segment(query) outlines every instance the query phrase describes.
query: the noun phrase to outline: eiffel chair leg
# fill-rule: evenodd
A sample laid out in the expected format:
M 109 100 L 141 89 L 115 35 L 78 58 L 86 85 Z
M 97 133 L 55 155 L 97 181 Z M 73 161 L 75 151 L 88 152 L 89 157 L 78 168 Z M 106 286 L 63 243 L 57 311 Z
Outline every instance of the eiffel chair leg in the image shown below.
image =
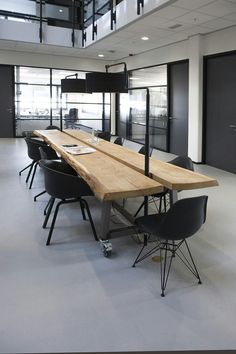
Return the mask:
M 165 291 L 172 263 L 173 255 L 173 251 L 169 262 L 169 266 L 167 263 L 168 245 L 168 243 L 164 243 L 163 246 L 160 247 L 160 251 L 161 267 L 161 296 L 164 297 L 165 295 Z M 164 260 L 162 257 L 162 250 L 164 250 Z
M 143 202 L 138 209 L 134 215 L 134 217 L 136 217 L 144 206 L 144 200 Z
M 176 251 L 175 253 L 179 258 L 185 265 L 189 270 L 198 280 L 198 284 L 202 284 L 202 282 L 198 271 L 194 261 L 188 245 L 186 240 L 183 240 L 181 244 L 184 243 L 186 247 L 189 257 L 190 261 L 188 260 L 181 250 L 179 246 L 178 251 L 178 252 Z M 181 253 L 181 257 L 180 255 Z

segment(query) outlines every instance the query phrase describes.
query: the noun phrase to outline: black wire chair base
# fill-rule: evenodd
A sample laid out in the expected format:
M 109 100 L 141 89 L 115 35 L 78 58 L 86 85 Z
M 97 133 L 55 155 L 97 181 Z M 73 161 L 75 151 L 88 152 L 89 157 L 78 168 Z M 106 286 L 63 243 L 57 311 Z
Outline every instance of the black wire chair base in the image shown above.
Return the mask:
M 156 196 L 151 196 L 149 199 L 149 204 L 154 203 L 154 204 L 156 208 L 158 213 L 167 212 L 168 207 L 170 204 L 168 200 L 168 198 L 166 198 L 166 195 L 164 195 L 159 198 L 155 197 Z M 145 205 L 145 201 L 142 202 L 142 203 L 136 212 L 135 211 L 134 217 L 138 217 L 137 216 L 140 212 L 144 206 Z M 162 203 L 163 201 L 163 205 L 162 207 Z M 157 201 L 158 199 L 158 203 Z M 164 209 L 163 207 L 164 205 Z
M 147 258 L 153 254 L 160 249 L 160 244 L 158 240 L 156 242 L 157 244 L 147 252 L 143 255 L 142 254 L 145 248 L 146 246 L 147 248 L 148 242 L 149 240 L 151 235 L 145 234 L 144 233 L 144 238 L 143 245 L 133 264 L 132 267 L 133 267 L 137 266 L 135 265 Z
M 194 261 L 188 245 L 186 240 L 185 239 L 176 244 L 173 240 L 171 243 L 167 241 L 160 244 L 160 251 L 161 273 L 161 296 L 164 297 L 167 284 L 172 263 L 174 257 L 177 256 L 182 262 L 189 270 L 198 280 L 198 284 L 202 284 L 201 279 L 198 271 Z M 181 244 L 185 244 L 189 258 L 189 259 L 185 256 L 180 248 L 183 245 Z M 169 257 L 168 256 L 168 252 L 170 252 L 171 256 Z M 169 261 L 168 263 L 168 258 L 170 258 Z M 163 255 L 164 252 L 164 257 Z

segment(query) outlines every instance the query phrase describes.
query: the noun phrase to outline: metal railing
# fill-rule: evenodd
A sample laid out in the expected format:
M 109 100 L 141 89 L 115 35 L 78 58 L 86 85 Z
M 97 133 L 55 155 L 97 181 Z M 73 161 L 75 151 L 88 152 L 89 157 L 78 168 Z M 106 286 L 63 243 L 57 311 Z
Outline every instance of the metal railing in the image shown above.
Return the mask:
M 97 20 L 108 12 L 110 11 L 110 29 L 113 30 L 116 23 L 116 7 L 122 0 L 69 0 L 66 2 L 59 2 L 55 1 L 54 3 L 48 0 L 21 0 L 18 7 L 12 11 L 12 7 L 10 5 L 0 9 L 0 15 L 2 18 L 9 19 L 30 21 L 39 23 L 39 42 L 43 44 L 43 24 L 47 23 L 49 25 L 68 28 L 71 28 L 71 44 L 73 48 L 75 45 L 75 30 L 78 29 L 82 30 L 82 46 L 85 46 L 87 37 L 86 34 L 86 29 L 92 24 L 92 40 L 94 41 L 98 31 L 97 24 Z M 136 10 L 138 15 L 141 15 L 141 10 L 144 6 L 144 0 L 137 0 L 137 6 Z M 35 3 L 35 11 L 32 11 L 32 4 Z M 30 8 L 32 13 L 25 13 Z M 63 16 L 65 12 L 68 17 Z M 21 10 L 21 5 L 22 7 L 22 13 Z

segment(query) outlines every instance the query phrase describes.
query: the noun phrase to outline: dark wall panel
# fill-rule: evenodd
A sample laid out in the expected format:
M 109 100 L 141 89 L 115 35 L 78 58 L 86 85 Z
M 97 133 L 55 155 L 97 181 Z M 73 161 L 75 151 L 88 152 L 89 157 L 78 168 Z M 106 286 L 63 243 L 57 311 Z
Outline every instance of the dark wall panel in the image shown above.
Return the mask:
M 224 55 L 206 58 L 205 63 L 205 83 L 206 85 L 205 96 L 205 162 L 210 165 L 230 172 L 236 173 L 236 54 L 235 53 L 228 55 Z
M 174 154 L 179 155 L 186 155 L 187 157 L 188 151 L 188 95 L 189 87 L 188 83 L 189 77 L 189 65 L 187 60 L 182 62 L 173 63 L 169 64 L 169 103 L 169 151 Z
M 10 66 L 0 65 L 0 93 L 1 91 L 0 98 L 0 138 L 5 138 L 14 137 L 14 96 L 13 92 L 14 84 L 14 67 Z

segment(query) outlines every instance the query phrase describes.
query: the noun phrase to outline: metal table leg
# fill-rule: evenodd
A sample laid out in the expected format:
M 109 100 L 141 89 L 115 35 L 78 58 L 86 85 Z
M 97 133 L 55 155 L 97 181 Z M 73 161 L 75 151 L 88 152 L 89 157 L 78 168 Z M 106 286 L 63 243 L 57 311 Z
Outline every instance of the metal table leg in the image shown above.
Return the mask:
M 170 198 L 170 206 L 172 206 L 178 199 L 178 191 L 176 190 L 170 190 L 169 194 Z
M 112 245 L 110 241 L 109 240 L 110 217 L 111 213 L 112 202 L 110 201 L 104 201 L 102 202 L 101 211 L 101 216 L 100 235 L 100 242 L 101 248 L 105 257 L 109 257 L 111 255 L 112 251 Z

